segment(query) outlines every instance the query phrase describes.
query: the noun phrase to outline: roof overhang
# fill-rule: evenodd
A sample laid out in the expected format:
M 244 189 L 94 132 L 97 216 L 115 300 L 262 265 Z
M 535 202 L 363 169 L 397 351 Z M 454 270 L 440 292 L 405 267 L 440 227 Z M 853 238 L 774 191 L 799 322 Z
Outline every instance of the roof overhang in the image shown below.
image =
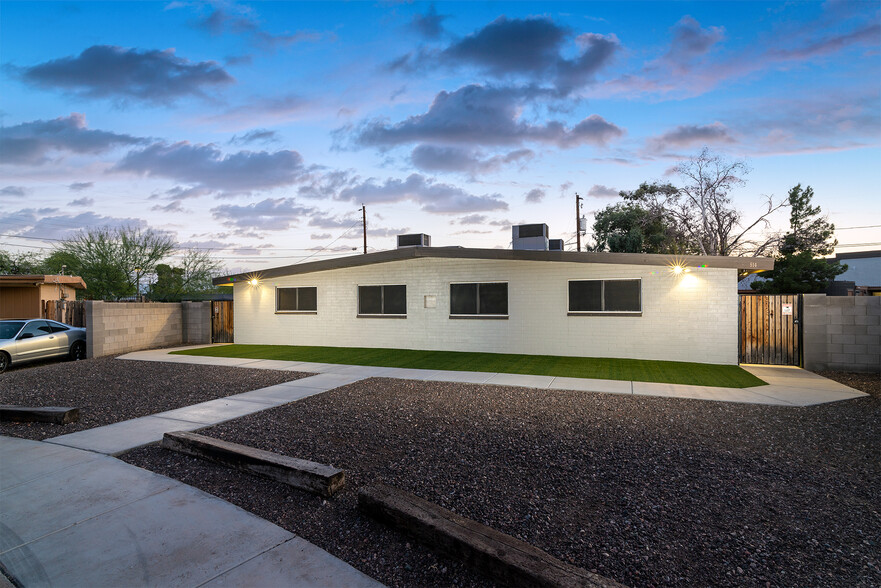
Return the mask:
M 214 278 L 213 285 L 227 286 L 256 279 L 263 280 L 287 276 L 420 258 L 469 259 L 608 264 L 659 266 L 663 267 L 678 265 L 689 267 L 728 268 L 752 273 L 773 269 L 774 259 L 765 257 L 736 257 L 623 253 L 610 253 L 459 248 L 453 247 L 418 247 L 377 252 L 285 266 Z
M 61 275 L 0 275 L 0 287 L 9 286 L 14 286 L 18 287 L 27 286 L 37 286 L 45 284 L 56 284 L 68 286 L 77 289 L 86 289 L 87 287 L 83 279 L 79 276 Z

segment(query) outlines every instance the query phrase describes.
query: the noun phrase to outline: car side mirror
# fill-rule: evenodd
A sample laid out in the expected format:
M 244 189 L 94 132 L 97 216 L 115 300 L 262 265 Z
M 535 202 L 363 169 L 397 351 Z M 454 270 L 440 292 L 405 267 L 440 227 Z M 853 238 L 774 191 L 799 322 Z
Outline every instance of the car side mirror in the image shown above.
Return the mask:
M 23 333 L 19 338 L 19 340 L 31 338 L 35 337 L 33 333 Z

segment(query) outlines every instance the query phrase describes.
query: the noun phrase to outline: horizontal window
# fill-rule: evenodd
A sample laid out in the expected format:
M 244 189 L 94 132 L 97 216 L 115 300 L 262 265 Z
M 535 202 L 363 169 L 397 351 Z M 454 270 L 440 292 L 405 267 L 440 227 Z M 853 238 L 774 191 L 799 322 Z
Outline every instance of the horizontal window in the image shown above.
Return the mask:
M 641 312 L 641 279 L 623 279 L 619 280 L 569 280 L 569 312 L 608 312 L 612 313 L 629 312 Z
M 508 283 L 462 283 L 450 285 L 450 315 L 508 315 Z
M 382 286 L 358 286 L 358 293 L 359 306 L 358 311 L 359 315 L 407 315 L 406 290 L 406 285 L 384 285 Z
M 317 311 L 317 287 L 280 288 L 280 287 L 276 289 L 276 312 L 313 312 Z

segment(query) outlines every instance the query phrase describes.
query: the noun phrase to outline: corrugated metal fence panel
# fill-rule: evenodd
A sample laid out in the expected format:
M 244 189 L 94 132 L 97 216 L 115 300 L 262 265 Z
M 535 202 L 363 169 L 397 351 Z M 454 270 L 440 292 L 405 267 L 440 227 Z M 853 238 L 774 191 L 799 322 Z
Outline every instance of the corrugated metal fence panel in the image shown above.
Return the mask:
M 800 339 L 801 305 L 800 295 L 740 295 L 740 355 L 739 359 L 741 363 L 781 365 L 800 365 Z

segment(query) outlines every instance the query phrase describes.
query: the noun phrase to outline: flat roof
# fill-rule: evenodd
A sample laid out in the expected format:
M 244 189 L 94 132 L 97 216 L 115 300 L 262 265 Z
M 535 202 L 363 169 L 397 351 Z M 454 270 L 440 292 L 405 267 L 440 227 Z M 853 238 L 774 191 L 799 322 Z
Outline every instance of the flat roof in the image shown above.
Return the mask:
M 412 259 L 422 258 L 476 259 L 551 262 L 667 266 L 678 264 L 693 267 L 726 268 L 757 272 L 773 269 L 774 259 L 766 257 L 737 257 L 625 253 L 484 249 L 448 247 L 412 247 L 296 264 L 214 278 L 213 285 L 228 285 L 256 278 L 264 279 Z
M 44 284 L 60 284 L 69 286 L 78 289 L 86 289 L 87 287 L 83 279 L 79 276 L 63 275 L 0 275 L 0 287 L 5 286 L 36 286 Z

